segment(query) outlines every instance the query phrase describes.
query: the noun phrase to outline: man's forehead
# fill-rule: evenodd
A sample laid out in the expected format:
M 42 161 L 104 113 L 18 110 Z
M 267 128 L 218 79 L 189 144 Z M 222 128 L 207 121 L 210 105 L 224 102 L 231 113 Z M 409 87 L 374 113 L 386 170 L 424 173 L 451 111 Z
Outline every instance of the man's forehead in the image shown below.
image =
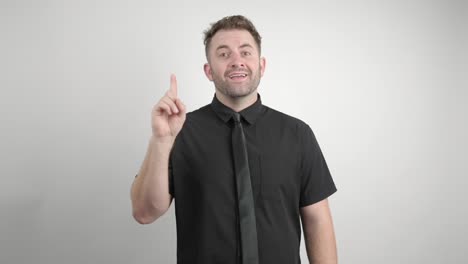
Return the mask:
M 253 47 L 255 45 L 255 41 L 252 35 L 246 30 L 233 29 L 231 30 L 220 30 L 213 36 L 212 41 L 213 47 L 217 48 L 220 46 L 232 46 L 239 47 L 243 46 L 244 47 L 249 46 Z

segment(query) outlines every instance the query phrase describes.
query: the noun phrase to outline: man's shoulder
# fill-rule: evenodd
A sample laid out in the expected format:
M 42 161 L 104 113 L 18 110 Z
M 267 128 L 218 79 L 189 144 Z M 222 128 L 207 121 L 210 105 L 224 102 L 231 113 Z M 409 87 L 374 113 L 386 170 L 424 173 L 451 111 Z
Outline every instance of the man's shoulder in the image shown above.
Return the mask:
M 272 120 L 276 123 L 282 126 L 286 126 L 293 127 L 297 129 L 304 129 L 308 127 L 308 125 L 306 122 L 299 118 L 284 112 L 268 106 L 264 105 L 265 109 L 265 116 L 268 120 Z
M 210 116 L 211 114 L 210 104 L 206 104 L 208 105 L 205 105 L 189 112 L 187 112 L 186 119 L 186 120 L 190 122 L 203 120 Z
M 186 119 L 183 126 L 182 131 L 192 131 L 193 129 L 197 130 L 202 129 L 206 129 L 212 126 L 215 122 L 213 122 L 215 119 L 215 114 L 212 110 L 210 106 L 210 104 L 208 104 L 191 111 L 190 111 L 186 113 Z

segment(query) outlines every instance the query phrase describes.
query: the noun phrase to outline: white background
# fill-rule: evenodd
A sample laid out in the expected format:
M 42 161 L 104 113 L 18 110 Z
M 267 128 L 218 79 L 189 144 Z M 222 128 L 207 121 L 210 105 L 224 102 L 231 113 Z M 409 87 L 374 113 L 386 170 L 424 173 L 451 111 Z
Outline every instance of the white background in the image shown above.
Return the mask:
M 174 207 L 152 225 L 141 226 L 132 219 L 129 192 L 131 183 L 143 159 L 150 134 L 150 109 L 169 87 L 169 73 L 176 73 L 179 81 L 179 95 L 191 111 L 211 102 L 215 87 L 203 75 L 202 66 L 205 61 L 202 33 L 211 23 L 227 15 L 243 14 L 252 20 L 263 37 L 263 54 L 267 59 L 267 68 L 259 90 L 266 105 L 304 120 L 315 132 L 339 190 L 330 199 L 337 237 L 340 263 L 465 263 L 468 248 L 467 163 L 468 132 L 467 33 L 468 15 L 466 1 L 243 1 L 111 1 L 9 1 L 1 0 L 0 5 L 0 127 L 0 263 L 176 263 L 176 241 Z M 301 253 L 303 263 L 308 263 L 303 247 Z

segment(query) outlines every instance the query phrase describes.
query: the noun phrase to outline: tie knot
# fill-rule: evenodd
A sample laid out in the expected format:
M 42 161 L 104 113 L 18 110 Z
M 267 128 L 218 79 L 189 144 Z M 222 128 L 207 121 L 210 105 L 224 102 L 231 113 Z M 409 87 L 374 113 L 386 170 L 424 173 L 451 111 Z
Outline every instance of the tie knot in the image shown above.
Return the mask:
M 237 124 L 241 122 L 240 119 L 240 114 L 236 112 L 234 112 L 233 115 L 233 119 L 235 122 Z

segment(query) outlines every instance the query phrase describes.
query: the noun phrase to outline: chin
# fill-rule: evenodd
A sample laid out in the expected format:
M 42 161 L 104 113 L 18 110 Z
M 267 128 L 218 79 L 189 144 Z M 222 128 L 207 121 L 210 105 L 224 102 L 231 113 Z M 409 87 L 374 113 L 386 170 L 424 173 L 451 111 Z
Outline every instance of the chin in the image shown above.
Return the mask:
M 253 89 L 253 90 L 235 91 L 228 91 L 227 94 L 231 97 L 235 98 L 246 97 L 252 94 L 256 89 Z
M 218 82 L 220 83 L 215 82 L 215 86 L 216 90 L 217 90 L 226 96 L 230 97 L 231 98 L 240 98 L 248 96 L 256 91 L 256 87 L 254 88 L 250 86 L 247 84 L 239 84 L 237 85 L 229 84 L 225 82 Z

